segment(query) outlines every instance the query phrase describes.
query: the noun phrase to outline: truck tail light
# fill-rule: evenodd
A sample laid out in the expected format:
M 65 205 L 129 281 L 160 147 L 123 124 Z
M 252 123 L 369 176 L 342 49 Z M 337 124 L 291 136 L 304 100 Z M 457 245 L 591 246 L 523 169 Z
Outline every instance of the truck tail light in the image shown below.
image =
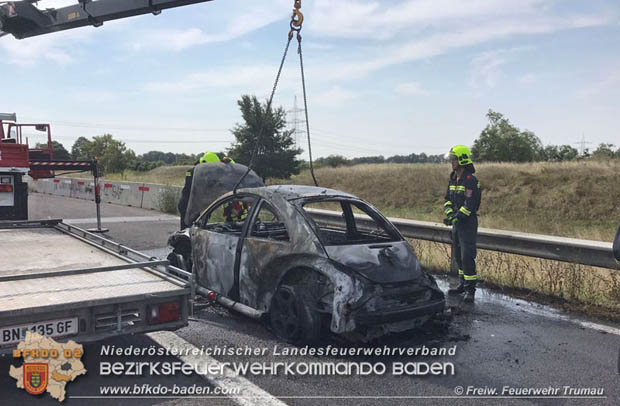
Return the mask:
M 12 192 L 13 190 L 13 186 L 11 185 L 0 185 L 0 192 Z
M 180 304 L 177 302 L 169 302 L 171 303 L 166 303 L 151 305 L 148 308 L 148 312 L 147 316 L 149 324 L 154 324 L 170 322 L 178 320 L 180 315 Z

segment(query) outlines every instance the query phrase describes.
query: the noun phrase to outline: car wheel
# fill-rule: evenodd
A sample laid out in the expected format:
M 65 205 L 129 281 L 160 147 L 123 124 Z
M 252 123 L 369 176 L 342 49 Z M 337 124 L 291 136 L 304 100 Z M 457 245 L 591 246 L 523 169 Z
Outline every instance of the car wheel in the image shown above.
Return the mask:
M 295 343 L 311 343 L 317 341 L 321 336 L 321 314 L 316 310 L 311 299 L 300 286 L 283 284 L 278 287 L 273 297 L 270 312 L 270 320 L 273 331 L 278 337 L 288 342 Z
M 177 256 L 174 252 L 172 252 L 167 256 L 167 260 L 168 260 L 170 265 L 175 267 L 179 267 L 179 264 Z
M 187 260 L 180 254 L 174 253 L 176 252 L 172 252 L 167 256 L 167 260 L 168 260 L 170 265 L 186 271 L 191 273 L 192 263 L 191 265 L 191 260 Z

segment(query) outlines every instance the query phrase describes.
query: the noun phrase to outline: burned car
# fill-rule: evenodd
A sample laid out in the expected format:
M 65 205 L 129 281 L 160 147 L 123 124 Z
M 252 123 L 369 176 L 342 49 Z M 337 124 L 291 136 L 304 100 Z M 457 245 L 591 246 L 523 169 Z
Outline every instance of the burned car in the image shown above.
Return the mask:
M 221 303 L 256 317 L 267 316 L 276 336 L 290 342 L 313 342 L 329 331 L 364 341 L 392 332 L 405 331 L 416 327 L 444 309 L 444 296 L 432 276 L 423 270 L 411 247 L 394 226 L 367 202 L 345 192 L 315 187 L 281 185 L 240 189 L 222 196 L 205 209 L 192 226 L 171 236 L 169 243 L 173 246 L 172 259 L 187 268 L 191 265 L 198 284 Z

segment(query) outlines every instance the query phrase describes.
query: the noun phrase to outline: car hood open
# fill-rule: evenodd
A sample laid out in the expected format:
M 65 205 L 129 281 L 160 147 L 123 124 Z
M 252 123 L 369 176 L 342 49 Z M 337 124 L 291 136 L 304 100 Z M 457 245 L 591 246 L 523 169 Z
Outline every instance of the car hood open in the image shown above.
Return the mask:
M 364 277 L 376 283 L 389 283 L 410 282 L 423 279 L 424 275 L 418 260 L 408 243 L 404 241 L 385 243 L 357 245 L 342 245 L 326 246 L 325 249 L 330 259 L 360 274 Z

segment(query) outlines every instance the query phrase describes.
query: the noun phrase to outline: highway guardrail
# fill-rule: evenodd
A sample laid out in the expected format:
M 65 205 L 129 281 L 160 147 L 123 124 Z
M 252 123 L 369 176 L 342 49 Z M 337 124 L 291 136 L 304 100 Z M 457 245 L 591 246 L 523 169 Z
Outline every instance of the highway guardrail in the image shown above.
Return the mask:
M 526 233 L 512 231 L 478 228 L 477 248 L 565 262 L 620 270 L 620 265 L 615 260 L 612 249 L 612 243 Z M 161 190 L 174 188 L 180 191 L 182 187 L 128 182 L 101 181 L 102 200 L 106 202 L 158 210 L 157 203 Z M 94 200 L 94 187 L 92 180 L 72 178 L 57 178 L 55 179 L 44 179 L 31 183 L 36 192 Z M 389 218 L 404 236 L 408 238 L 451 244 L 451 228 L 440 223 L 394 218 Z M 312 215 L 319 221 L 334 222 L 340 219 L 338 213 L 325 210 L 311 209 Z M 361 223 L 371 221 L 366 215 L 356 215 Z

